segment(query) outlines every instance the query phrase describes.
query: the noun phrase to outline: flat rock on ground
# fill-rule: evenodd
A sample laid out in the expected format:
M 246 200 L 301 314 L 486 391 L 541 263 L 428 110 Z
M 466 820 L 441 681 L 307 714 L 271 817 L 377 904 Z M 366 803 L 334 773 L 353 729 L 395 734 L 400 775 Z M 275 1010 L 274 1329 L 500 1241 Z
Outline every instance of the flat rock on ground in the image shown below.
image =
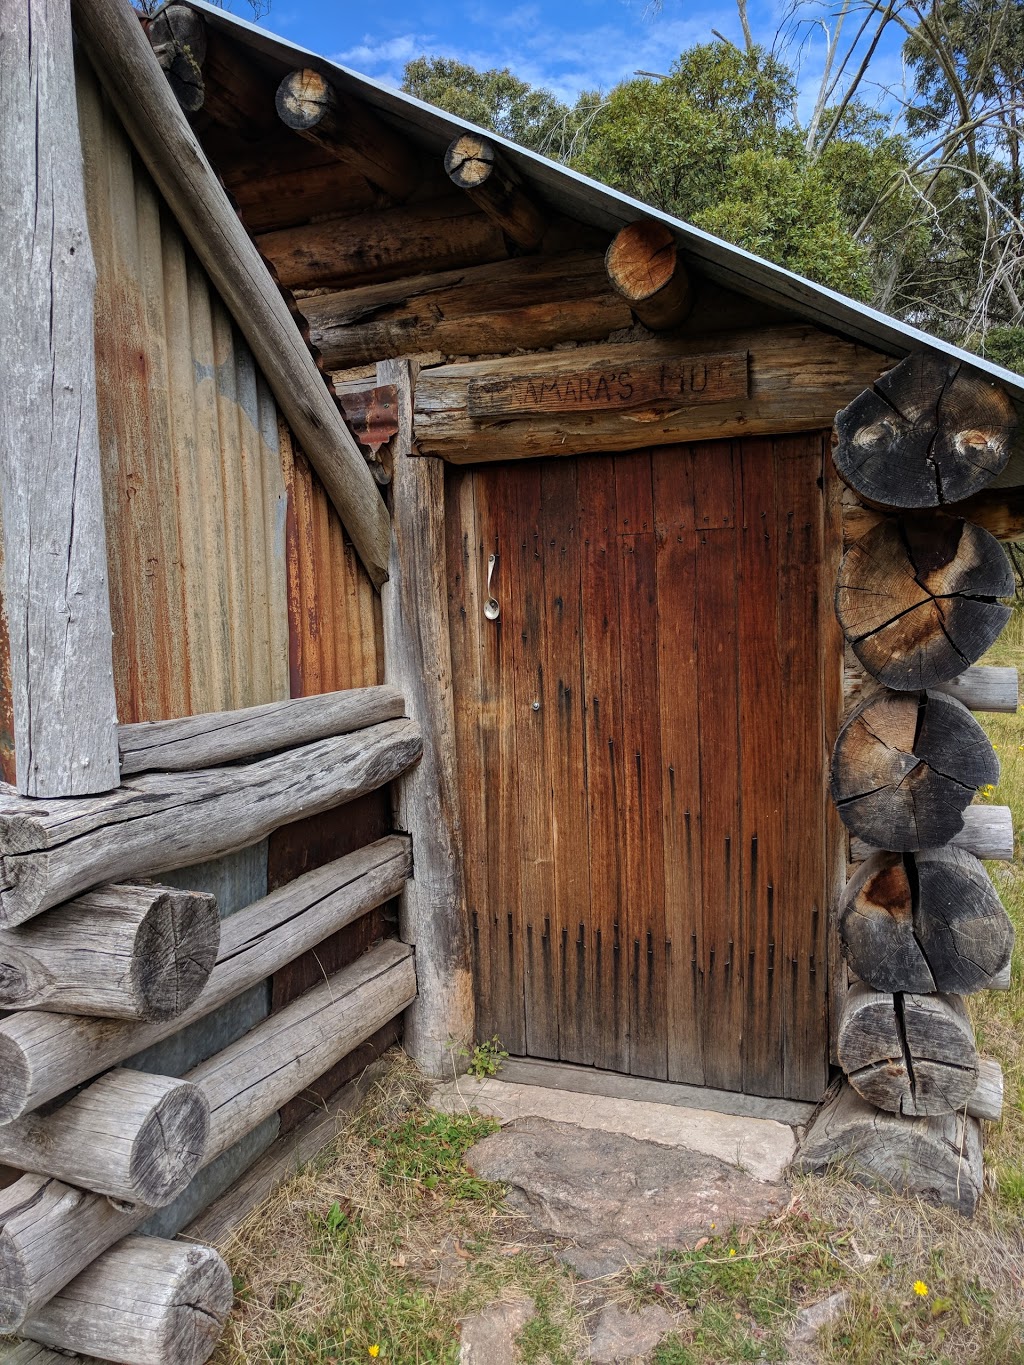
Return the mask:
M 479 1177 L 507 1184 L 509 1204 L 525 1212 L 541 1231 L 577 1243 L 561 1256 L 587 1279 L 609 1274 L 659 1249 L 686 1249 L 714 1226 L 721 1232 L 780 1212 L 789 1201 L 785 1184 L 761 1181 L 713 1156 L 600 1130 L 527 1117 L 482 1140 L 467 1152 L 466 1163 Z
M 657 1305 L 649 1305 L 636 1313 L 625 1311 L 613 1304 L 606 1304 L 590 1327 L 590 1345 L 585 1358 L 599 1365 L 616 1365 L 620 1362 L 630 1362 L 647 1359 L 665 1335 L 675 1329 L 675 1321 L 665 1309 Z
M 515 1365 L 521 1358 L 516 1346 L 516 1338 L 534 1315 L 535 1307 L 532 1298 L 513 1302 L 495 1303 L 465 1319 L 462 1325 L 459 1365 Z

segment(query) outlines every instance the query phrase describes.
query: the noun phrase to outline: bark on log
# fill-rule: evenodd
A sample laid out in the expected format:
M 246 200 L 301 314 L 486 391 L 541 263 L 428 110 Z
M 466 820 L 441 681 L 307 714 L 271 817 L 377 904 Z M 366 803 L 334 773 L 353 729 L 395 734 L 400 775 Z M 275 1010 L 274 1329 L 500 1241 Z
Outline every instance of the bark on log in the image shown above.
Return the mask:
M 906 1116 L 931 1116 L 961 1110 L 977 1088 L 978 1059 L 973 1030 L 961 998 L 951 995 L 892 994 L 874 991 L 860 983 L 851 989 L 844 1004 L 838 1032 L 838 1059 L 851 1084 L 864 1099 L 879 1108 Z
M 965 367 L 959 361 L 926 351 L 907 357 L 836 415 L 834 457 L 837 469 L 846 483 L 869 501 L 899 509 L 936 507 L 970 497 L 997 476 L 1007 464 L 1017 423 L 1015 407 L 1002 387 Z
M 0 348 L 6 363 L 0 406 L 0 483 L 17 783 L 20 792 L 45 798 L 107 791 L 117 785 L 116 724 L 106 550 L 96 409 L 96 385 L 93 337 L 95 270 L 87 226 L 69 14 L 62 0 L 30 0 L 5 8 L 0 58 L 0 260 L 4 284 L 0 296 Z
M 205 1154 L 210 1127 L 210 1108 L 202 1092 L 186 1081 L 122 1068 L 108 1073 L 48 1115 L 31 1114 L 0 1128 L 0 1159 L 25 1172 L 47 1176 L 116 1198 L 161 1208 L 179 1195 L 199 1168 Z
M 68 800 L 47 806 L 0 791 L 0 925 L 18 924 L 102 881 L 184 867 L 255 843 L 280 825 L 324 811 L 385 785 L 417 760 L 422 748 L 417 724 L 405 719 L 385 722 L 353 734 L 329 738 L 243 765 L 174 774 L 142 774 L 108 796 Z
M 681 442 L 818 430 L 832 422 L 836 404 L 872 381 L 883 361 L 875 354 L 806 326 L 781 326 L 621 344 L 440 366 L 423 372 L 418 378 L 415 397 L 415 439 L 418 452 L 459 463 L 620 451 Z M 749 395 L 720 403 L 680 402 L 635 410 L 543 411 L 511 421 L 499 414 L 480 418 L 470 411 L 470 393 L 482 385 L 500 384 L 512 376 L 528 376 L 540 386 L 557 376 L 572 376 L 574 369 L 602 370 L 613 376 L 647 360 L 681 361 L 690 356 L 746 351 L 750 359 Z
M 918 690 L 951 680 L 979 658 L 996 639 L 1009 618 L 1010 608 L 999 601 L 1013 593 L 1013 576 L 1007 557 L 998 543 L 981 528 L 953 518 L 934 516 L 926 518 L 908 518 L 883 522 L 848 550 L 841 563 L 835 597 L 836 612 L 846 637 L 864 668 L 881 683 L 897 690 Z
M 379 946 L 259 1025 L 231 1048 L 190 1073 L 186 1079 L 198 1084 L 211 1107 L 211 1125 L 204 1162 L 208 1165 L 244 1135 L 246 1124 L 257 1125 L 394 1017 L 415 996 L 416 986 L 411 948 L 391 940 Z M 108 1247 L 144 1223 L 152 1213 L 148 1207 L 114 1206 L 108 1199 L 28 1175 L 0 1194 L 0 1331 L 16 1329 Z M 276 1059 L 285 1061 L 280 1074 L 266 1075 Z M 266 1083 L 254 1086 L 254 1078 L 263 1076 Z M 298 1051 L 307 1041 L 311 1044 L 305 1053 Z
M 216 960 L 220 938 L 220 921 L 214 896 L 159 886 L 101 886 L 15 929 L 0 931 L 0 1008 L 35 1009 L 120 1019 L 171 1020 L 193 1003 L 207 981 Z
M 456 782 L 452 671 L 448 616 L 443 467 L 438 460 L 410 458 L 413 378 L 408 361 L 386 361 L 377 366 L 377 384 L 395 384 L 399 398 L 399 430 L 394 446 L 392 547 L 388 585 L 382 593 L 386 677 L 407 696 L 410 713 L 423 726 L 424 761 L 395 787 L 395 823 L 412 834 L 415 851 L 414 876 L 404 889 L 401 905 L 402 938 L 417 945 L 418 998 L 405 1019 L 404 1047 L 424 1072 L 435 1077 L 451 1071 L 453 1042 L 468 1043 L 473 1032 L 473 1004 L 468 921 Z
M 879 691 L 862 702 L 842 727 L 833 750 L 830 790 L 842 820 L 851 833 L 880 848 L 897 851 L 936 847 L 947 842 L 963 830 L 963 814 L 978 788 L 998 782 L 999 763 L 988 736 L 963 704 L 938 691 L 915 693 Z
M 554 346 L 566 340 L 597 341 L 631 324 L 630 309 L 608 286 L 603 260 L 598 253 L 581 251 L 560 255 L 515 258 L 489 265 L 423 275 L 301 299 L 300 307 L 309 324 L 311 339 L 329 369 L 346 369 L 392 357 L 436 350 L 448 355 L 473 355 Z
M 165 7 L 149 22 L 147 33 L 149 41 L 179 105 L 186 114 L 195 113 L 204 106 L 205 92 L 202 69 L 207 49 L 206 25 L 202 15 L 187 5 L 173 4 Z
M 261 981 L 348 924 L 399 893 L 411 869 L 410 841 L 404 836 L 391 836 L 302 876 L 224 921 L 217 964 L 197 1001 L 175 1020 L 141 1024 L 120 1024 L 77 1016 L 26 1012 L 0 1019 L 0 1123 L 9 1122 L 193 1023 Z
M 286 126 L 362 174 L 370 183 L 396 199 L 404 199 L 415 189 L 420 177 L 419 164 L 414 144 L 371 111 L 363 102 L 349 98 L 339 91 L 318 71 L 306 68 L 290 72 L 281 82 L 276 93 L 276 108 L 279 117 Z
M 950 846 L 974 854 L 978 859 L 1011 861 L 1014 856 L 1014 836 L 1010 807 L 976 804 L 965 809 L 963 830 L 950 841 Z M 852 862 L 860 862 L 872 856 L 877 850 L 859 838 L 850 838 L 850 857 Z
M 657 220 L 639 220 L 620 230 L 609 247 L 606 256 L 606 267 L 610 283 L 629 304 L 633 312 L 644 325 L 656 331 L 680 325 L 692 308 L 693 294 L 688 274 L 680 258 L 675 235 L 667 225 Z
M 859 1183 L 920 1197 L 932 1203 L 949 1206 L 968 1217 L 973 1215 L 983 1189 L 982 1152 L 979 1121 L 956 1113 L 917 1119 L 882 1112 L 862 1099 L 847 1082 L 834 1089 L 812 1121 L 794 1164 L 799 1172 L 821 1174 L 834 1165 Z
M 508 254 L 502 231 L 467 198 L 451 196 L 381 212 L 361 214 L 262 234 L 255 240 L 261 254 L 272 264 L 281 283 L 289 287 L 311 288 L 315 286 L 384 281 L 429 270 L 446 270 L 501 260 Z
M 101 1256 L 22 1327 L 25 1337 L 64 1351 L 80 1352 L 125 1365 L 203 1365 L 213 1352 L 230 1311 L 234 1295 L 231 1272 L 217 1250 L 195 1244 L 145 1237 L 130 1237 Z
M 1004 1099 L 1004 1078 L 1002 1069 L 999 1063 L 993 1059 L 981 1058 L 979 1062 L 978 1084 L 966 1104 L 967 1113 L 977 1119 L 998 1122 L 1002 1115 Z
M 122 776 L 147 771 L 187 771 L 232 762 L 367 728 L 405 715 L 404 698 L 394 688 L 374 686 L 268 703 L 237 710 L 120 726 L 118 732 Z
M 922 993 L 933 991 L 967 994 L 992 987 L 1010 961 L 1014 940 L 1013 926 L 982 864 L 973 855 L 950 846 L 911 854 L 877 852 L 860 866 L 845 889 L 840 903 L 839 926 L 844 952 L 854 974 L 877 991 Z
M 516 174 L 501 158 L 490 141 L 476 133 L 463 133 L 456 137 L 447 149 L 444 161 L 446 171 L 453 184 L 464 190 L 477 207 L 481 210 L 523 251 L 533 251 L 539 248 L 547 229 L 547 217 L 524 187 Z
M 245 231 L 166 82 L 133 10 L 121 0 L 73 0 L 75 27 L 111 101 L 141 157 L 249 345 L 289 425 L 321 479 L 372 580 L 379 586 L 386 571 L 389 537 L 389 515 L 358 446 L 348 430 L 273 279 Z

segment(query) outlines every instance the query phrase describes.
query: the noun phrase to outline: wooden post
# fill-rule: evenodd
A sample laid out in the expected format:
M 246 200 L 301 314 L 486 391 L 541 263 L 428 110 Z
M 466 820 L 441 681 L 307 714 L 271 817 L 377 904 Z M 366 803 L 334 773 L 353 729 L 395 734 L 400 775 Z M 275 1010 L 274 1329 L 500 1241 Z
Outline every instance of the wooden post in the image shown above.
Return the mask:
M 0 345 L 5 371 L 0 396 L 0 477 L 18 790 L 45 798 L 105 792 L 118 784 L 116 713 L 111 651 L 111 630 L 96 407 L 93 309 L 95 270 L 87 226 L 69 14 L 65 0 L 24 0 L 4 8 L 0 64 Z
M 409 361 L 393 360 L 377 365 L 377 385 L 393 384 L 398 392 L 399 431 L 394 441 L 393 510 L 389 580 L 382 593 L 386 680 L 404 693 L 410 717 L 419 722 L 423 738 L 423 758 L 417 768 L 395 782 L 395 825 L 412 835 L 414 874 L 401 896 L 401 937 L 416 946 L 418 997 L 406 1015 L 404 1047 L 428 1075 L 450 1074 L 457 1063 L 453 1046 L 470 1042 L 473 1032 L 473 994 L 456 777 L 452 673 L 448 617 L 443 464 L 436 458 L 410 458 L 414 373 Z
M 138 152 L 249 345 L 290 426 L 319 475 L 371 579 L 379 586 L 386 572 L 389 535 L 387 511 L 358 446 L 348 430 L 273 279 L 239 220 L 167 83 L 133 9 L 122 0 L 72 0 L 75 26 L 110 100 Z

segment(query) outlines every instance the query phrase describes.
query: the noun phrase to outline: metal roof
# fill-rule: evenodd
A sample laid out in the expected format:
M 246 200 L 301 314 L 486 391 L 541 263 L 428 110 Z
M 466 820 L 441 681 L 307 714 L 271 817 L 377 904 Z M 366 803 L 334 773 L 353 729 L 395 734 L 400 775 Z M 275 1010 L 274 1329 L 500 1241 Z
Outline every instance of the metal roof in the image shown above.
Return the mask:
M 535 186 L 550 205 L 566 215 L 613 232 L 642 215 L 662 221 L 673 229 L 685 255 L 703 274 L 728 288 L 790 311 L 803 319 L 898 357 L 925 346 L 969 365 L 1004 385 L 1017 401 L 1024 403 L 1024 377 L 772 263 L 519 145 L 278 37 L 203 0 L 187 0 L 214 28 L 226 32 L 248 49 L 291 67 L 301 64 L 318 70 L 344 91 L 365 100 L 416 141 L 441 155 L 454 136 L 466 131 L 481 133 L 498 146 L 524 179 Z

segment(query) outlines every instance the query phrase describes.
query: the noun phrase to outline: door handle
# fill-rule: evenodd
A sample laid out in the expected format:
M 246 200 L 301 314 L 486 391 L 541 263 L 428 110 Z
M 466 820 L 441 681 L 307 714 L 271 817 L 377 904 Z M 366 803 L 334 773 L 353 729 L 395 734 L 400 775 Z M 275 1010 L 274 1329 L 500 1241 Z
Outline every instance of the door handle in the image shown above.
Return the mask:
M 491 621 L 497 621 L 500 615 L 500 605 L 492 593 L 491 582 L 497 559 L 497 555 L 493 553 L 488 557 L 487 588 L 487 597 L 483 609 L 485 617 Z

